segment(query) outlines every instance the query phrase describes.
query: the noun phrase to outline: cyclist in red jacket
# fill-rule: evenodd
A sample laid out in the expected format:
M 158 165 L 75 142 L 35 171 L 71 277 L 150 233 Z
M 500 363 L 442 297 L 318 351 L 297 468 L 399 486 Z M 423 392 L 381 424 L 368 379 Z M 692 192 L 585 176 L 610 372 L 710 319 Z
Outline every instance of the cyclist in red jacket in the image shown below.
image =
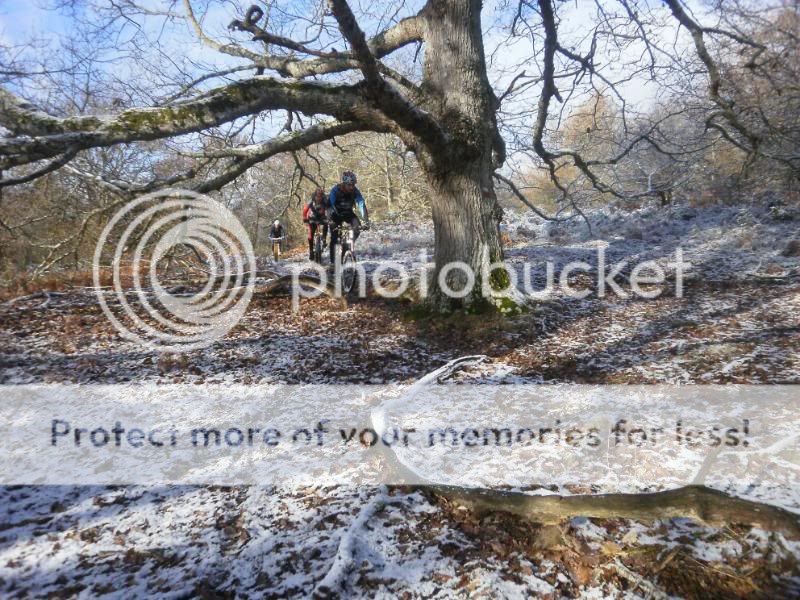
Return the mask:
M 313 240 L 317 227 L 323 227 L 323 248 L 326 242 L 328 231 L 326 212 L 327 203 L 324 192 L 321 188 L 317 188 L 313 194 L 311 200 L 303 207 L 302 214 L 303 222 L 307 224 L 308 237 L 309 259 L 314 261 L 314 244 Z

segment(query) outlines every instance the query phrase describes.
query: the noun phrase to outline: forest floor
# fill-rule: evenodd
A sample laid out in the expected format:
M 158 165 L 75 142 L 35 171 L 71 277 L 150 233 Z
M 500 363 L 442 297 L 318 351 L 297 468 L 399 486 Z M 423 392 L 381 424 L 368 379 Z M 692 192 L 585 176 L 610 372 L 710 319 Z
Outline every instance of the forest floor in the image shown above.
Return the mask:
M 581 221 L 557 225 L 511 215 L 504 229 L 508 263 L 517 268 L 552 261 L 557 269 L 573 259 L 591 263 L 600 246 L 610 263 L 624 259 L 655 260 L 668 271 L 679 246 L 692 267 L 680 296 L 671 276 L 658 299 L 590 295 L 580 300 L 556 291 L 519 316 L 460 315 L 444 318 L 418 315 L 407 302 L 374 296 L 352 301 L 345 310 L 327 297 L 303 300 L 295 313 L 287 297 L 255 294 L 245 317 L 224 339 L 207 348 L 179 355 L 157 354 L 122 339 L 103 314 L 91 290 L 74 288 L 0 304 L 0 383 L 219 383 L 411 383 L 459 355 L 483 354 L 490 359 L 453 375 L 453 382 L 503 384 L 529 383 L 800 384 L 800 261 L 789 242 L 799 234 L 800 214 L 743 207 L 649 208 L 627 213 L 593 212 L 591 235 Z M 482 519 L 418 492 L 322 485 L 308 488 L 167 486 L 161 487 L 18 486 L 0 488 L 0 591 L 4 596 L 157 595 L 165 597 L 259 595 L 270 597 L 324 595 L 332 590 L 368 597 L 532 596 L 632 597 L 723 597 L 800 595 L 800 545 L 777 534 L 740 526 L 717 529 L 678 519 L 646 524 L 620 520 L 573 519 L 559 528 L 535 526 L 501 514 Z M 389 259 L 411 265 L 432 241 L 429 227 L 404 224 L 370 231 L 359 242 L 359 254 L 369 273 Z M 543 267 L 532 278 L 538 290 L 543 288 Z M 574 284 L 590 286 L 592 271 Z M 800 513 L 800 499 L 784 503 Z

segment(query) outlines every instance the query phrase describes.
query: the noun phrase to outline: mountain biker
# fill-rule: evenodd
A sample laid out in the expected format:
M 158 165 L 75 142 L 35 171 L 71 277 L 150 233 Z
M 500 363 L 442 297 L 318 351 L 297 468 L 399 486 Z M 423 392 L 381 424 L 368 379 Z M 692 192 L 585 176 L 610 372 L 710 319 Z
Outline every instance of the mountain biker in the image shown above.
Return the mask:
M 318 227 L 323 227 L 322 239 L 323 247 L 326 242 L 328 231 L 326 212 L 327 205 L 325 195 L 321 188 L 317 188 L 314 192 L 310 201 L 304 207 L 302 213 L 303 222 L 307 224 L 308 236 L 309 259 L 314 261 L 314 236 Z
M 273 255 L 276 257 L 280 255 L 281 246 L 282 240 L 284 236 L 284 229 L 279 220 L 277 218 L 273 223 L 270 229 L 269 236 L 272 242 L 273 250 Z M 278 245 L 277 252 L 275 247 L 276 243 Z
M 370 225 L 369 216 L 363 196 L 356 186 L 356 175 L 351 171 L 347 170 L 342 173 L 341 183 L 337 184 L 331 189 L 328 200 L 328 215 L 332 224 L 331 231 L 330 257 L 331 263 L 335 263 L 335 248 L 339 235 L 339 228 L 343 222 L 347 222 L 353 230 L 354 240 L 360 236 L 361 222 L 353 210 L 357 205 L 365 220 L 364 228 L 368 229 Z
M 275 239 L 282 238 L 284 235 L 284 231 L 283 227 L 277 218 L 273 223 L 270 229 L 269 237 Z

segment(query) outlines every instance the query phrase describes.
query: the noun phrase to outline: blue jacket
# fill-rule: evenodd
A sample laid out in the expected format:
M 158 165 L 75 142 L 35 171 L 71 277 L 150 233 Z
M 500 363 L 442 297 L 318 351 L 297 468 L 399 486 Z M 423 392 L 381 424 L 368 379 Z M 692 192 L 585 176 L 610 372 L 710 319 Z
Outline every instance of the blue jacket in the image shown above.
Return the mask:
M 336 214 L 344 212 L 349 212 L 353 210 L 354 205 L 358 207 L 362 215 L 366 215 L 366 206 L 365 201 L 360 191 L 355 186 L 352 194 L 348 194 L 341 190 L 338 183 L 332 188 L 328 197 L 329 206 Z

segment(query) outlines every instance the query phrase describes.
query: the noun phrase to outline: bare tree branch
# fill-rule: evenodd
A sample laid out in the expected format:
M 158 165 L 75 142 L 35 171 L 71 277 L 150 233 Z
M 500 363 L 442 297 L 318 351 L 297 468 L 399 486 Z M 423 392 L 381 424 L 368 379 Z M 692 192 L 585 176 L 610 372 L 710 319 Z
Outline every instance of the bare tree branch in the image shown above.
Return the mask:
M 14 178 L 6 179 L 0 179 L 0 188 L 26 183 L 34 180 L 58 169 L 65 165 L 75 157 L 78 151 L 78 148 L 69 148 L 63 155 L 55 159 L 40 169 L 26 175 Z
M 159 139 L 201 130 L 266 110 L 283 108 L 314 114 L 328 114 L 344 120 L 355 120 L 372 125 L 363 127 L 385 129 L 389 126 L 382 114 L 371 107 L 354 86 L 341 86 L 308 82 L 289 82 L 263 77 L 238 82 L 212 90 L 183 103 L 164 107 L 130 109 L 110 117 L 82 117 L 59 119 L 31 109 L 16 117 L 30 124 L 33 128 L 50 131 L 50 135 L 31 138 L 0 139 L 0 155 L 34 155 L 39 159 L 56 155 L 70 148 L 85 148 L 111 145 L 116 143 Z
M 194 187 L 195 191 L 202 193 L 217 190 L 234 180 L 252 166 L 282 152 L 292 152 L 337 136 L 357 131 L 364 128 L 363 124 L 351 122 L 324 124 L 312 126 L 300 132 L 296 132 L 279 137 L 264 144 L 231 150 L 230 155 L 236 158 L 223 173 Z
M 507 185 L 514 195 L 538 216 L 546 220 L 556 222 L 562 222 L 567 221 L 573 218 L 573 216 L 562 218 L 549 216 L 543 213 L 525 197 L 515 184 L 509 179 L 503 176 L 498 173 L 494 173 L 492 176 Z
M 350 43 L 361 70 L 364 75 L 366 92 L 378 102 L 382 112 L 403 128 L 419 136 L 434 146 L 442 146 L 445 142 L 445 137 L 438 122 L 427 113 L 416 107 L 399 93 L 393 86 L 381 77 L 379 64 L 372 52 L 346 0 L 329 0 L 330 7 L 343 35 Z
M 257 66 L 275 71 L 283 76 L 299 78 L 335 73 L 358 68 L 359 64 L 350 53 L 325 53 L 312 50 L 297 42 L 270 33 L 251 22 L 247 18 L 243 21 L 236 20 L 231 23 L 230 28 L 248 31 L 255 35 L 254 39 L 258 39 L 310 55 L 316 56 L 316 59 L 302 60 L 291 57 L 258 54 L 234 45 L 224 45 L 206 36 L 193 14 L 189 0 L 184 0 L 189 18 L 199 38 L 207 45 L 223 53 L 250 59 Z M 409 44 L 422 41 L 423 29 L 423 18 L 417 15 L 402 20 L 395 25 L 382 32 L 367 42 L 368 51 L 379 59 Z
M 723 98 L 720 94 L 720 89 L 722 85 L 722 78 L 717 63 L 712 57 L 706 46 L 704 38 L 705 29 L 692 19 L 684 9 L 679 0 L 665 0 L 673 15 L 691 34 L 698 56 L 707 69 L 709 78 L 709 97 L 721 108 L 721 113 L 731 126 L 749 141 L 749 152 L 755 153 L 758 149 L 761 140 L 759 135 L 749 130 L 741 121 L 733 108 L 732 102 L 728 99 Z M 709 127 L 712 125 L 709 119 Z

